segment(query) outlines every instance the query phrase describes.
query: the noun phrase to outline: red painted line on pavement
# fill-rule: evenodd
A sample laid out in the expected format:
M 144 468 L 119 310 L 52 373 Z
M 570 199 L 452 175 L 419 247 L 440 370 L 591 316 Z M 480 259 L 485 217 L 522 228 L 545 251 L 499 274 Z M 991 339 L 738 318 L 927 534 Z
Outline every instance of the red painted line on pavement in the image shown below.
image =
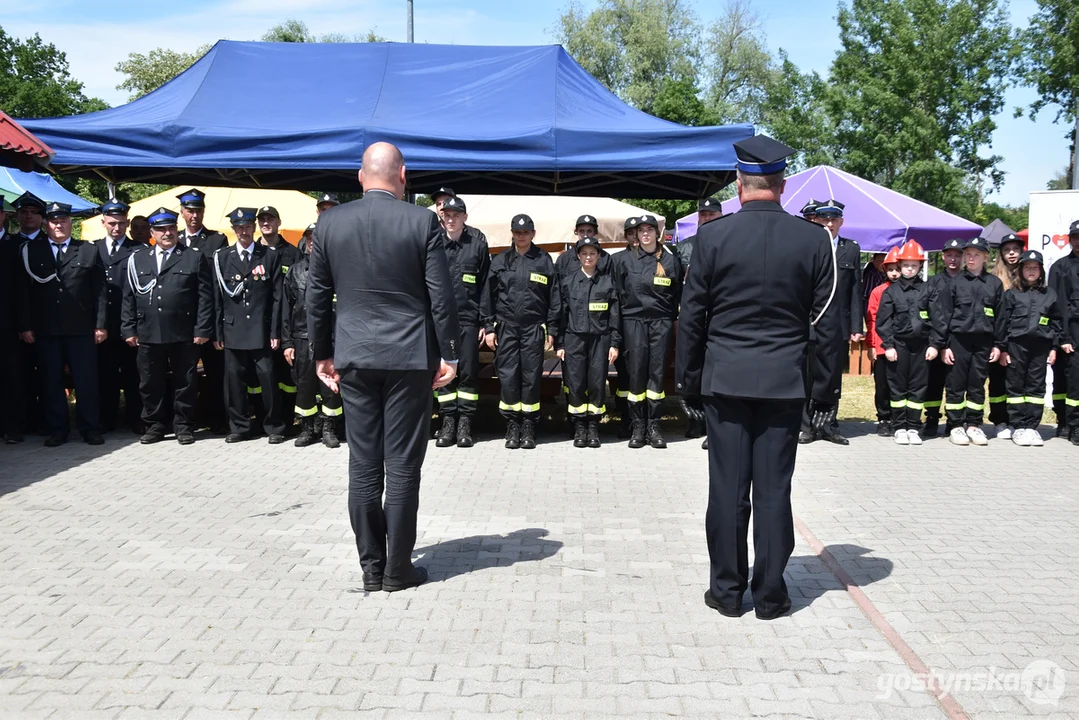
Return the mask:
M 938 679 L 913 649 L 909 646 L 868 597 L 798 516 L 794 516 L 794 522 L 797 529 L 815 553 L 845 587 L 849 594 L 867 618 L 884 638 L 896 651 L 914 673 L 926 679 L 925 689 L 937 701 L 946 715 L 953 720 L 970 720 L 968 716 L 956 699 L 941 688 Z

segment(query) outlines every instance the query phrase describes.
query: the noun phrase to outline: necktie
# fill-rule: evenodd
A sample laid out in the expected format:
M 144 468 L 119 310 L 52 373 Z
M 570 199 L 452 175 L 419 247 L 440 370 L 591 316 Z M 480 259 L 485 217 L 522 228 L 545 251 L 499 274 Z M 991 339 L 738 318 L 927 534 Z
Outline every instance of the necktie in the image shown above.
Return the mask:
M 160 273 L 161 269 L 166 258 L 168 253 L 165 251 L 159 251 L 157 261 L 158 259 L 157 266 L 158 273 Z
M 249 263 L 250 256 L 250 252 L 246 249 L 242 251 L 242 259 L 245 265 Z
M 64 252 L 64 243 L 53 243 L 55 252 L 54 256 L 54 260 L 58 263 L 62 257 Z

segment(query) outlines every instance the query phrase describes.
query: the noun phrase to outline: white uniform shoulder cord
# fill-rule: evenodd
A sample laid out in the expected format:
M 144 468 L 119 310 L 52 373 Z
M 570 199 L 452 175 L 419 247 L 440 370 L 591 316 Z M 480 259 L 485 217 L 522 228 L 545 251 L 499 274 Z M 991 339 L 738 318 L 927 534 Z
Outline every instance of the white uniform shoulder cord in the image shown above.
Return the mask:
M 28 242 L 22 244 L 21 249 L 22 260 L 26 271 L 29 276 L 39 284 L 46 284 L 57 278 L 57 274 L 56 272 L 44 278 L 38 276 L 31 270 L 28 258 Z
M 832 243 L 831 231 L 824 227 L 829 236 L 829 242 L 831 246 L 831 253 L 833 264 L 833 282 L 830 294 L 828 300 L 816 318 L 812 320 L 811 325 L 815 326 L 820 320 L 828 309 L 834 297 L 837 287 L 838 275 L 837 256 L 837 249 L 836 245 Z
M 129 283 L 132 288 L 137 294 L 144 295 L 152 291 L 156 284 L 156 278 L 152 278 L 147 285 L 143 286 L 139 284 L 135 267 L 135 259 L 136 253 L 132 253 L 129 257 L 127 265 Z M 150 250 L 151 257 L 152 261 L 154 250 Z
M 228 250 L 228 248 L 221 248 L 214 252 L 214 265 L 216 277 L 224 293 L 230 298 L 234 298 L 244 290 L 246 281 L 242 280 L 236 285 L 234 289 L 230 290 L 227 285 L 220 268 L 220 253 L 222 249 Z

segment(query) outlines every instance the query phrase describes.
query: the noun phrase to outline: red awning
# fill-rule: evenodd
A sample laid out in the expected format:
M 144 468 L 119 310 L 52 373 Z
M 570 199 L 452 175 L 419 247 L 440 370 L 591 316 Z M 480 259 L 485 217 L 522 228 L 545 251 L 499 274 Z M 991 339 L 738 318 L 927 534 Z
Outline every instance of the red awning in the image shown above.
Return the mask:
M 45 144 L 21 126 L 6 114 L 0 111 L 0 165 L 16 168 L 25 171 L 29 171 L 42 168 L 48 165 L 55 153 Z

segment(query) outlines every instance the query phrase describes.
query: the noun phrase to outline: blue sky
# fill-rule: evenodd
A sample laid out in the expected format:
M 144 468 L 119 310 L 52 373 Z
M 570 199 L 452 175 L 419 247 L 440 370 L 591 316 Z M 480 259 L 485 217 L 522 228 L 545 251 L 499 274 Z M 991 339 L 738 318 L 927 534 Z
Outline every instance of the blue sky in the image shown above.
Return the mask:
M 302 19 L 314 33 L 365 33 L 369 28 L 393 41 L 405 41 L 406 0 L 187 0 L 167 4 L 152 0 L 117 0 L 104 4 L 82 0 L 0 0 L 0 23 L 8 33 L 22 38 L 37 32 L 67 53 L 73 74 L 85 83 L 87 92 L 117 106 L 126 101 L 126 93 L 115 88 L 122 78 L 113 68 L 131 52 L 146 52 L 159 46 L 186 51 L 221 38 L 237 40 L 257 39 L 270 27 L 289 18 Z M 415 0 L 415 38 L 417 42 L 469 44 L 530 45 L 551 43 L 565 0 L 459 0 L 455 1 Z M 1006 179 L 1002 191 L 989 199 L 1007 204 L 1025 204 L 1031 190 L 1044 190 L 1046 182 L 1067 166 L 1068 127 L 1052 123 L 1055 107 L 1043 112 L 1037 122 L 1012 118 L 1012 108 L 1027 105 L 1035 98 L 1032 89 L 1014 88 L 1008 92 L 1005 111 L 999 116 L 992 152 L 1003 156 Z M 783 48 L 802 69 L 826 73 L 839 44 L 835 0 L 752 0 L 753 8 L 761 18 L 770 49 Z M 701 20 L 707 22 L 722 12 L 723 0 L 689 0 Z M 1035 0 L 1013 0 L 1010 7 L 1014 24 L 1024 24 L 1035 8 Z

